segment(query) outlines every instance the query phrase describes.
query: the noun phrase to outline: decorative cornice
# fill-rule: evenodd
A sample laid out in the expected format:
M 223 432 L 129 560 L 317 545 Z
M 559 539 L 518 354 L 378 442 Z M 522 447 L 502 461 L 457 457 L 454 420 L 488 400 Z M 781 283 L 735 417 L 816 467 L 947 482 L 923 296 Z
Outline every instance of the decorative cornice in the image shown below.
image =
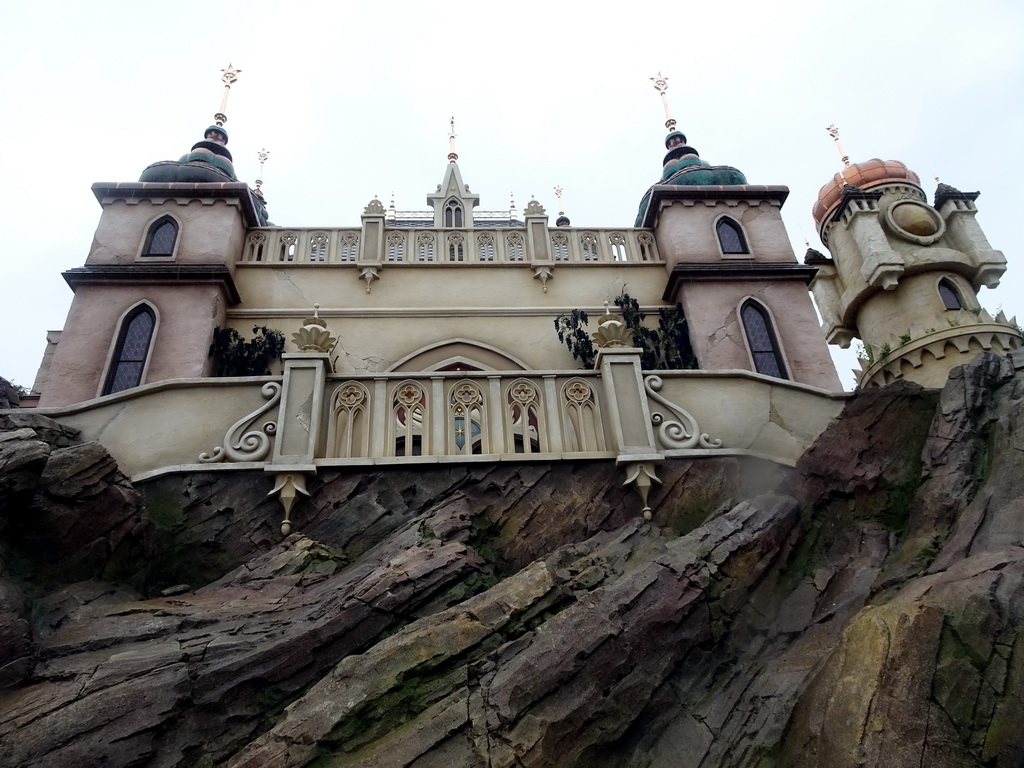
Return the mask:
M 189 198 L 202 200 L 213 199 L 233 199 L 238 201 L 248 227 L 258 227 L 265 223 L 260 220 L 257 203 L 248 185 L 243 182 L 97 182 L 92 185 L 93 194 L 101 205 L 106 205 L 120 199 L 130 202 L 145 199 Z
M 231 305 L 236 305 L 242 302 L 230 272 L 227 267 L 220 265 L 186 265 L 173 263 L 121 265 L 95 265 L 76 268 L 65 271 L 61 274 L 74 292 L 82 285 L 132 284 L 219 284 Z
M 679 287 L 686 283 L 712 281 L 766 280 L 799 280 L 808 285 L 818 272 L 816 267 L 796 263 L 754 262 L 719 262 L 679 263 L 675 265 L 670 273 L 667 285 L 662 297 L 664 301 L 675 301 Z
M 640 227 L 652 227 L 663 202 L 678 200 L 769 200 L 778 204 L 781 209 L 790 192 L 789 187 L 778 185 L 706 185 L 686 186 L 655 184 L 650 190 L 650 202 Z

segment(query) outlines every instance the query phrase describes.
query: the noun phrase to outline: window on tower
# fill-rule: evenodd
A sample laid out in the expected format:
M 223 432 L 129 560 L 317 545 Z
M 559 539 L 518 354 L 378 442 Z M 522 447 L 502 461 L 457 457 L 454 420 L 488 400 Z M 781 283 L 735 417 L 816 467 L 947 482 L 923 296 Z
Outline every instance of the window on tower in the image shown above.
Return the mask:
M 962 304 L 959 294 L 951 280 L 944 278 L 939 282 L 938 291 L 940 296 L 947 310 L 958 310 L 962 309 Z
M 170 257 L 174 254 L 174 250 L 178 234 L 178 223 L 170 216 L 163 216 L 152 224 L 147 234 L 141 256 L 150 257 Z
M 749 250 L 745 241 L 742 230 L 737 222 L 728 217 L 723 217 L 716 223 L 716 231 L 720 246 L 723 254 L 748 254 Z
M 446 203 L 444 213 L 444 227 L 463 227 L 463 209 L 459 202 L 455 199 L 451 199 Z
M 748 345 L 755 369 L 759 373 L 783 379 L 787 378 L 775 332 L 770 318 L 766 309 L 754 300 L 747 300 L 741 307 L 741 317 Z
M 155 313 L 148 304 L 143 303 L 127 314 L 122 321 L 120 330 L 103 393 L 110 394 L 138 386 L 141 382 L 142 374 L 150 347 L 155 326 Z

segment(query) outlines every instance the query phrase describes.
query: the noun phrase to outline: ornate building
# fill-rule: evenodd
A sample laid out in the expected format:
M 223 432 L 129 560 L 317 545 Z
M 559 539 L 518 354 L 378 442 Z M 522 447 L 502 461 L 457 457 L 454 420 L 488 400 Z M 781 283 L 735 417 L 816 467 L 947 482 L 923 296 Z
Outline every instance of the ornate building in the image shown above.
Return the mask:
M 563 214 L 551 228 L 547 212 L 535 199 L 518 211 L 484 212 L 462 177 L 451 131 L 448 165 L 424 212 L 403 212 L 372 199 L 352 228 L 298 229 L 270 224 L 261 193 L 235 178 L 222 108 L 200 142 L 178 161 L 151 164 L 137 182 L 94 184 L 102 214 L 85 266 L 64 273 L 75 295 L 63 332 L 53 333 L 37 382 L 39 405 L 103 441 L 137 476 L 223 464 L 266 470 L 282 500 L 293 499 L 318 466 L 437 461 L 615 458 L 644 497 L 662 459 L 724 450 L 792 464 L 841 406 L 844 398 L 808 293 L 812 283 L 832 343 L 862 335 L 870 350 L 888 343 L 889 352 L 865 371 L 865 384 L 927 368 L 926 384 L 941 367 L 921 362 L 984 348 L 1015 348 L 1020 333 L 975 312 L 974 287 L 993 283 L 1006 265 L 973 223 L 973 196 L 946 189 L 931 209 L 912 175 L 865 177 L 863 188 L 827 186 L 815 215 L 836 256 L 797 263 L 780 215 L 788 188 L 748 184 L 740 170 L 707 164 L 676 127 L 666 101 L 667 150 L 661 179 L 643 196 L 634 227 L 574 228 Z M 682 305 L 696 370 L 650 373 L 618 315 L 607 314 L 594 330 L 598 351 L 594 370 L 581 370 L 551 328 L 559 316 L 575 308 L 599 313 L 625 286 L 646 313 Z M 257 325 L 292 332 L 279 375 L 217 379 L 208 352 L 215 328 L 249 329 Z M 924 309 L 929 284 L 939 299 L 959 302 L 957 332 L 950 333 Z M 897 355 L 894 338 L 906 326 L 911 339 Z M 664 99 L 667 81 L 659 75 L 654 84 Z M 225 96 L 235 76 L 225 72 Z

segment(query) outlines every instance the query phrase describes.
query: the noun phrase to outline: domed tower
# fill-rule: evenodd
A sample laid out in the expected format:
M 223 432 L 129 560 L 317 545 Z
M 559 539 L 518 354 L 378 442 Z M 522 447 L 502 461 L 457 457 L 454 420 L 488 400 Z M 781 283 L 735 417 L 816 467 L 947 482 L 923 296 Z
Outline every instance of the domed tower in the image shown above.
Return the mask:
M 235 177 L 224 127 L 227 92 L 238 71 L 229 66 L 224 72 L 225 95 L 215 121 L 188 153 L 178 161 L 160 162 L 145 168 L 138 182 L 98 183 L 91 188 L 103 210 L 85 265 L 62 273 L 75 294 L 63 331 L 53 336 L 42 376 L 40 406 L 68 405 L 157 381 L 208 376 L 213 366 L 207 355 L 215 326 L 224 325 L 227 308 L 242 301 L 234 281 L 236 265 L 248 228 L 266 225 L 266 209 L 261 198 Z
M 1000 313 L 995 319 L 978 304 L 977 293 L 981 286 L 995 288 L 1006 268 L 1005 256 L 991 247 L 976 220 L 978 192 L 966 193 L 941 183 L 930 206 L 917 175 L 900 162 L 872 159 L 848 165 L 820 190 L 813 212 L 818 231 L 832 258 L 810 250 L 806 261 L 819 269 L 811 285 L 819 308 L 827 341 L 846 348 L 854 337 L 862 339 L 865 351 L 858 380 L 861 387 L 876 387 L 902 377 L 929 387 L 943 386 L 950 370 L 985 349 L 1004 354 L 1021 346 L 1021 332 Z
M 781 217 L 781 208 L 789 193 L 787 186 L 749 185 L 743 173 L 731 166 L 714 166 L 702 159 L 678 129 L 666 103 L 666 153 L 661 179 L 645 194 L 640 204 L 635 226 L 652 228 L 669 273 L 663 300 L 682 304 L 699 369 L 710 370 L 745 370 L 836 391 L 842 388 L 820 329 L 808 289 L 816 267 L 798 263 Z M 666 78 L 651 78 L 665 102 Z

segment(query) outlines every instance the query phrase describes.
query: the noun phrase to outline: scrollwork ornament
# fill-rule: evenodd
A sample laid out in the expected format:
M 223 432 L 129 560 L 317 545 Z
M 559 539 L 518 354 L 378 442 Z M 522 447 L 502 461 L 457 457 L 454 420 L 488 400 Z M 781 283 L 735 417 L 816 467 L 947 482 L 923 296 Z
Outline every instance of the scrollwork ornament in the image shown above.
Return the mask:
M 267 382 L 261 389 L 261 394 L 269 401 L 255 411 L 241 418 L 230 427 L 225 434 L 223 446 L 216 446 L 212 453 L 202 452 L 197 459 L 203 463 L 215 463 L 223 461 L 236 462 L 256 462 L 264 460 L 271 450 L 271 436 L 276 433 L 277 425 L 274 421 L 265 422 L 260 429 L 246 432 L 244 430 L 279 402 L 282 388 L 279 382 Z
M 663 380 L 658 375 L 649 375 L 644 380 L 644 387 L 649 397 L 670 410 L 678 417 L 679 421 L 667 421 L 661 412 L 652 412 L 651 419 L 653 425 L 657 428 L 656 432 L 659 442 L 667 449 L 687 449 L 698 448 L 713 449 L 722 447 L 722 440 L 718 438 L 712 440 L 707 433 L 701 433 L 696 419 L 684 409 L 672 403 L 657 393 L 663 387 Z

